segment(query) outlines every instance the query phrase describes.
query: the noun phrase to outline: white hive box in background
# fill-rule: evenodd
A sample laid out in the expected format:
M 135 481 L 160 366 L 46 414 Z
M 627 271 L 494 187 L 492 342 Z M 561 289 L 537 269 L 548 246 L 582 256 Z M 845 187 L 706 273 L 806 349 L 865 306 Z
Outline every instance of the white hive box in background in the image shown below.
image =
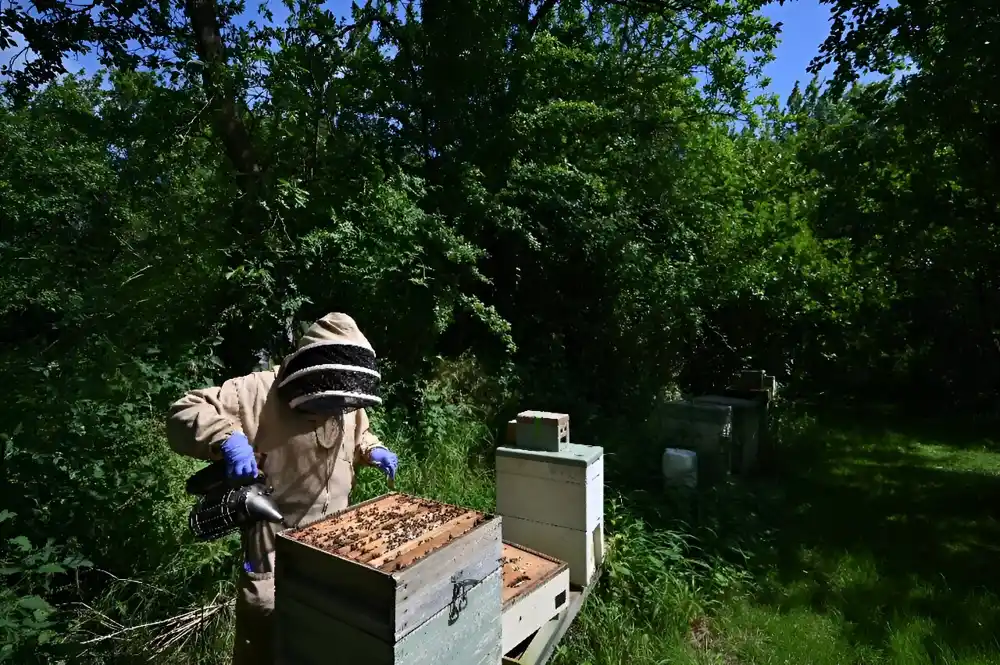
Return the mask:
M 666 448 L 661 459 L 661 465 L 665 487 L 685 491 L 692 491 L 697 489 L 697 453 L 691 450 L 684 449 Z
M 571 584 L 587 586 L 603 560 L 604 552 L 603 520 L 604 514 L 604 469 L 603 448 L 568 443 L 562 452 L 550 452 L 501 447 L 496 452 L 496 477 L 497 513 L 502 516 L 504 540 L 539 552 L 569 564 Z
M 500 519 L 467 509 L 400 494 L 390 494 L 350 508 L 309 525 L 280 532 L 276 544 L 275 611 L 278 665 L 329 665 L 333 662 L 372 665 L 500 665 L 502 657 L 502 547 Z
M 564 414 L 536 411 L 526 411 L 518 414 L 516 421 L 516 447 L 524 449 L 558 452 L 564 449 L 569 442 L 569 416 Z
M 566 607 L 569 597 L 569 571 L 566 563 L 516 545 L 504 543 L 502 565 L 503 571 L 503 614 L 502 618 L 503 652 L 508 653 L 529 637 Z

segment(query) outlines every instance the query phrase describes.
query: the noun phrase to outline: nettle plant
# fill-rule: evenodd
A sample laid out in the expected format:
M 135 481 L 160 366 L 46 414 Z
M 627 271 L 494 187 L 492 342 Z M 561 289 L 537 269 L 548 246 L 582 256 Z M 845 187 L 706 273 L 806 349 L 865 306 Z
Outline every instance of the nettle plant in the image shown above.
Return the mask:
M 0 575 L 4 582 L 0 591 L 0 663 L 30 663 L 33 659 L 39 662 L 61 662 L 55 658 L 45 658 L 55 655 L 55 647 L 65 636 L 68 627 L 63 621 L 58 610 L 51 602 L 60 579 L 66 574 L 92 566 L 91 562 L 74 555 L 67 555 L 65 547 L 56 545 L 51 538 L 42 546 L 34 545 L 24 534 L 6 540 L 0 551 Z M 0 511 L 0 523 L 9 527 L 17 515 L 13 511 Z

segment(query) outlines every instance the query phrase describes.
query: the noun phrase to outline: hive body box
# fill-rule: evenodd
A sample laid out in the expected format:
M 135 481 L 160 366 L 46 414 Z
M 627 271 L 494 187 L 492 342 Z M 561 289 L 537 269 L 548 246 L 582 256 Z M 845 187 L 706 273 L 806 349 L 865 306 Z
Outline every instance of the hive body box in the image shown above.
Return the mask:
M 603 448 L 567 443 L 563 452 L 549 452 L 502 447 L 496 452 L 496 478 L 497 512 L 503 517 L 503 540 L 532 549 L 569 564 L 570 583 L 586 587 L 603 560 L 604 552 L 603 514 L 604 498 L 604 477 Z
M 732 407 L 732 449 L 731 470 L 737 474 L 748 474 L 754 471 L 757 463 L 761 422 L 760 415 L 760 406 L 757 401 L 725 396 L 710 395 L 696 398 L 692 400 L 697 404 L 712 404 Z
M 773 399 L 777 395 L 778 386 L 775 377 L 767 374 L 764 370 L 744 370 L 736 380 L 733 387 L 742 390 L 763 390 L 767 391 L 769 398 Z
M 358 505 L 313 524 L 279 534 L 276 545 L 275 609 L 278 665 L 497 665 L 501 662 L 502 546 L 500 518 L 399 494 L 391 494 Z
M 758 451 L 756 465 L 758 470 L 766 469 L 773 463 L 774 459 L 773 441 L 771 437 L 769 416 L 771 403 L 774 398 L 771 392 L 766 389 L 746 389 L 730 388 L 720 392 L 723 396 L 749 400 L 757 405 L 757 416 L 759 425 L 758 432 Z
M 503 603 L 502 626 L 503 652 L 508 653 L 534 633 L 566 606 L 569 596 L 569 570 L 567 564 L 523 547 L 505 543 L 503 549 L 503 586 L 502 597 Z
M 732 417 L 732 406 L 679 400 L 662 404 L 656 412 L 655 426 L 666 447 L 694 450 L 698 457 L 698 482 L 710 485 L 724 479 L 731 469 L 730 452 Z

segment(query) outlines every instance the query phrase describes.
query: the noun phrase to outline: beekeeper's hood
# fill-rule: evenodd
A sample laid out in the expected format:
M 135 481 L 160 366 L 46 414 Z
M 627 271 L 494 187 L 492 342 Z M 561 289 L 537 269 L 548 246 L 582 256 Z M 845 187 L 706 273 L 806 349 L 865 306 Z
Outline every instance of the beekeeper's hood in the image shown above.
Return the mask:
M 285 358 L 277 378 L 279 395 L 294 409 L 314 413 L 331 415 L 354 409 L 369 407 L 382 403 L 377 391 L 380 378 L 373 348 L 349 315 L 331 312 L 312 325 L 300 340 L 297 350 Z

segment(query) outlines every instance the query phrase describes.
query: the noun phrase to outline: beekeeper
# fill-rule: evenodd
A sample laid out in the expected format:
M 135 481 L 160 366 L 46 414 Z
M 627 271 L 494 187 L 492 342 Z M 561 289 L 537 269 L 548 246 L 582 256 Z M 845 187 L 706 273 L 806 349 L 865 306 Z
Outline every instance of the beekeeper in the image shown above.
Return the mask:
M 379 378 L 374 350 L 351 317 L 341 313 L 330 313 L 312 325 L 276 371 L 262 371 L 226 381 L 221 386 L 191 391 L 171 406 L 167 429 L 170 445 L 177 453 L 204 460 L 224 460 L 230 477 L 256 477 L 259 465 L 275 491 L 272 496 L 289 526 L 311 521 L 347 507 L 358 465 L 374 465 L 394 480 L 398 463 L 397 456 L 382 445 L 369 428 L 369 420 L 364 409 L 382 403 L 377 394 Z M 277 525 L 261 521 L 243 533 L 245 563 L 236 604 L 235 665 L 271 665 L 275 660 L 271 616 L 274 604 L 274 544 Z

